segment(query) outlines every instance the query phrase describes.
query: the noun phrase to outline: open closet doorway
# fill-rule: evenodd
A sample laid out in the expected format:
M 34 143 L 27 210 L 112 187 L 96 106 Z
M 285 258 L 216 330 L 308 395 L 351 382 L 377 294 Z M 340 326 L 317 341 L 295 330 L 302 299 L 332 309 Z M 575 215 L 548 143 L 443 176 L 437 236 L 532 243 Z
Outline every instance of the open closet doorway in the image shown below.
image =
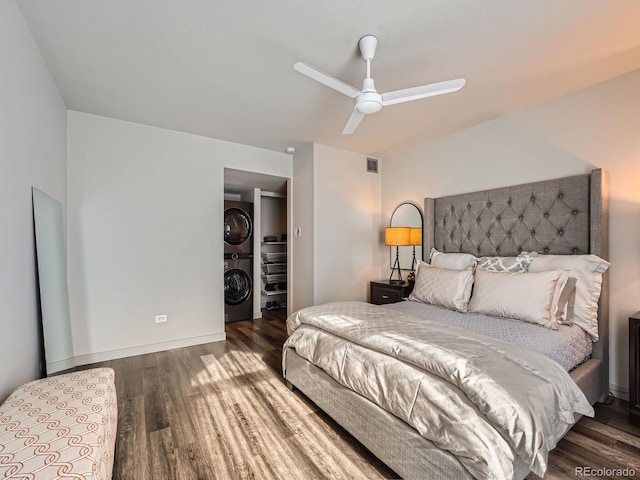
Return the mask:
M 262 318 L 286 318 L 291 304 L 292 283 L 291 278 L 291 179 L 254 172 L 224 168 L 224 249 L 223 255 L 225 300 L 225 323 Z

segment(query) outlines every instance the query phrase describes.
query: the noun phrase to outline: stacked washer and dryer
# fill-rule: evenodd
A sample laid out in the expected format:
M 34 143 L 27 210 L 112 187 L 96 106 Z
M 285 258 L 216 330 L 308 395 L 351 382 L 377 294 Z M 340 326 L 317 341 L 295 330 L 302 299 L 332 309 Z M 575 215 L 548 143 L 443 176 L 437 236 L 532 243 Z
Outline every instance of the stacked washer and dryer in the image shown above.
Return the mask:
M 249 202 L 232 201 L 226 200 L 224 204 L 224 283 L 225 305 L 225 322 L 230 322 L 253 319 L 253 204 Z

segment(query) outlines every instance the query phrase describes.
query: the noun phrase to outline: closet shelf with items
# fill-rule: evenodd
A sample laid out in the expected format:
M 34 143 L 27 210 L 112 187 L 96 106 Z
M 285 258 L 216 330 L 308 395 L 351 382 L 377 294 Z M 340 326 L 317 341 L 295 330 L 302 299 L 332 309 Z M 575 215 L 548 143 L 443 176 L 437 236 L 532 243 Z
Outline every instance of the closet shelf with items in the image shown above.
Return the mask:
M 270 241 L 262 241 L 262 250 L 261 255 L 263 272 L 261 276 L 263 285 L 261 292 L 263 296 L 268 298 L 264 306 L 267 310 L 286 308 L 287 280 L 287 241 L 271 241 L 272 237 L 264 237 Z
M 287 288 L 288 268 L 288 260 L 287 256 L 289 247 L 287 240 L 288 227 L 287 196 L 282 192 L 270 192 L 262 191 L 260 195 L 261 213 L 260 212 L 261 225 L 259 237 L 262 241 L 259 246 L 260 256 L 254 260 L 261 266 L 256 273 L 255 283 L 260 289 L 260 311 L 278 311 L 276 317 L 286 316 L 288 300 Z M 267 318 L 274 318 L 272 314 Z

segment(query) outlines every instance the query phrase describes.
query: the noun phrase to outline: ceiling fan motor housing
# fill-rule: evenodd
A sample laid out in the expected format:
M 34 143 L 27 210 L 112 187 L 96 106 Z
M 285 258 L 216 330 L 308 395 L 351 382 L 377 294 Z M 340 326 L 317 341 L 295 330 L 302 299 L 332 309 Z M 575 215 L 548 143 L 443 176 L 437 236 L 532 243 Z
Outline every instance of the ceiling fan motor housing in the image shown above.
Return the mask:
M 381 110 L 382 106 L 382 96 L 378 94 L 375 88 L 374 82 L 372 78 L 365 78 L 363 83 L 362 92 L 356 99 L 355 104 L 355 110 L 360 113 L 365 115 L 375 113 Z

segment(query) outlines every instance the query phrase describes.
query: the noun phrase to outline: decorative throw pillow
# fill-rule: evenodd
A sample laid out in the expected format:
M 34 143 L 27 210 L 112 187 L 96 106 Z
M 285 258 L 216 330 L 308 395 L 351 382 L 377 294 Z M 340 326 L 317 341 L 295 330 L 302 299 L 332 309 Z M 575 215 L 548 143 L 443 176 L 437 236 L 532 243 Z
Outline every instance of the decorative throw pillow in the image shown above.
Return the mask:
M 524 254 L 513 257 L 482 257 L 478 258 L 478 268 L 495 272 L 521 272 L 519 273 L 527 272 L 529 266 L 534 257 Z
M 424 262 L 420 262 L 413 291 L 409 296 L 409 300 L 418 301 L 429 304 L 441 306 L 466 313 L 473 284 L 473 269 L 457 270 L 435 267 Z
M 472 269 L 476 266 L 478 259 L 473 255 L 465 253 L 443 253 L 432 247 L 430 255 L 430 264 L 435 267 L 457 270 L 461 270 Z
M 576 278 L 575 295 L 575 302 L 573 312 L 573 322 L 584 330 L 592 337 L 593 341 L 597 341 L 599 337 L 598 332 L 598 301 L 600 296 L 602 284 L 602 276 L 611 264 L 594 254 L 586 255 L 536 255 L 529 268 L 529 272 L 541 272 L 551 270 L 566 269 L 570 270 L 570 276 Z
M 557 329 L 558 325 L 555 315 L 556 306 L 554 300 L 557 285 L 568 273 L 563 270 L 534 273 L 521 273 L 495 272 L 479 269 L 475 272 L 474 290 L 468 307 L 469 311 L 502 317 L 513 318 L 539 324 L 550 329 Z

